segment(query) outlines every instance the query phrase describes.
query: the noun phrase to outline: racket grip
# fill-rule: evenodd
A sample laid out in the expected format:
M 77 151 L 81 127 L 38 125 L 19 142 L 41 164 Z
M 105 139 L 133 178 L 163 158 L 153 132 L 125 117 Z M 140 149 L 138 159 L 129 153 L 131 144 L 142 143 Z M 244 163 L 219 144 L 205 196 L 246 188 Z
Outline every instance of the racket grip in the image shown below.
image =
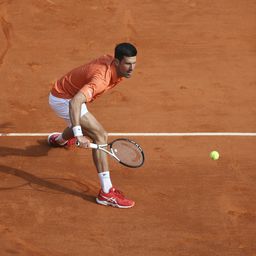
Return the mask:
M 89 148 L 96 149 L 98 149 L 98 145 L 93 143 L 90 143 Z
M 93 143 L 90 143 L 89 148 L 96 149 L 98 149 L 98 145 Z M 79 148 L 80 144 L 77 140 L 76 142 L 76 146 L 78 146 Z

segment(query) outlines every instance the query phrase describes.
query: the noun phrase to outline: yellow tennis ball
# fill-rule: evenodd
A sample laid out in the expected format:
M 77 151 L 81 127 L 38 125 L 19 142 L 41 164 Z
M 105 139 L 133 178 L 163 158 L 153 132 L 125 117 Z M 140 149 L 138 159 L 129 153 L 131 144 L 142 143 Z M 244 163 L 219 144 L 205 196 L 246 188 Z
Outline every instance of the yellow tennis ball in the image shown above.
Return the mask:
M 216 160 L 218 160 L 220 156 L 218 152 L 216 151 L 212 151 L 210 154 L 211 159 Z

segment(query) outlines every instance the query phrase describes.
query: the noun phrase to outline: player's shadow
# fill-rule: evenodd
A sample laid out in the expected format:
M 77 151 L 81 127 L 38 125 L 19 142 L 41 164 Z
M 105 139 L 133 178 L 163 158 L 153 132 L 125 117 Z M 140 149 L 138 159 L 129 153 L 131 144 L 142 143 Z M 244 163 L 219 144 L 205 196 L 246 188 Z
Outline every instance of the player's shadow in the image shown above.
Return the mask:
M 68 194 L 79 197 L 90 202 L 95 202 L 95 197 L 91 194 L 92 192 L 89 186 L 83 183 L 69 179 L 54 179 L 52 178 L 51 180 L 68 181 L 71 185 L 71 182 L 74 183 L 79 186 L 82 191 L 82 192 L 72 188 L 50 181 L 50 179 L 44 179 L 22 170 L 2 165 L 0 165 L 0 173 L 3 173 L 15 176 L 24 180 L 25 184 L 19 186 L 9 187 L 0 188 L 0 192 L 4 190 L 7 190 L 16 189 L 23 186 L 29 186 L 30 189 L 36 189 L 34 190 L 50 193 L 63 193 Z
M 37 140 L 37 144 L 28 146 L 25 148 L 14 148 L 2 146 L 0 146 L 0 156 L 31 156 L 38 157 L 48 155 L 48 152 L 52 149 L 48 144 L 46 140 L 45 139 L 43 140 Z
M 13 123 L 9 122 L 4 122 L 6 123 L 1 123 L 0 126 L 1 129 L 14 128 L 14 127 Z

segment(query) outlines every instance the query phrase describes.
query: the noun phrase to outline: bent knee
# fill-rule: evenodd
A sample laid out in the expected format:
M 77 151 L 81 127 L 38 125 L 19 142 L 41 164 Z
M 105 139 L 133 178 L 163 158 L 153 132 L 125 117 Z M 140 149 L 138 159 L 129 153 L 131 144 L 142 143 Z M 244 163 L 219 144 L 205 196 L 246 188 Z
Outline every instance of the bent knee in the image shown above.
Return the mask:
M 107 143 L 108 138 L 108 134 L 107 131 L 104 130 L 101 134 L 100 136 L 100 140 L 101 140 L 105 143 Z
M 93 139 L 95 143 L 100 144 L 106 144 L 108 140 L 108 133 L 104 130 L 102 130 L 94 134 Z

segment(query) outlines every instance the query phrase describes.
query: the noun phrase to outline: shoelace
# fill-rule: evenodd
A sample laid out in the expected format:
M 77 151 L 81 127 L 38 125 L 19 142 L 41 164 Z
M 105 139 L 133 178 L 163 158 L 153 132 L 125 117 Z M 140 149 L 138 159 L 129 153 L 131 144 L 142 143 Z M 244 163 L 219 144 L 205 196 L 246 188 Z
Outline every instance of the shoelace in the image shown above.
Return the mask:
M 123 199 L 124 197 L 123 191 L 122 193 L 120 190 L 115 189 L 113 192 L 114 192 L 118 197 Z

